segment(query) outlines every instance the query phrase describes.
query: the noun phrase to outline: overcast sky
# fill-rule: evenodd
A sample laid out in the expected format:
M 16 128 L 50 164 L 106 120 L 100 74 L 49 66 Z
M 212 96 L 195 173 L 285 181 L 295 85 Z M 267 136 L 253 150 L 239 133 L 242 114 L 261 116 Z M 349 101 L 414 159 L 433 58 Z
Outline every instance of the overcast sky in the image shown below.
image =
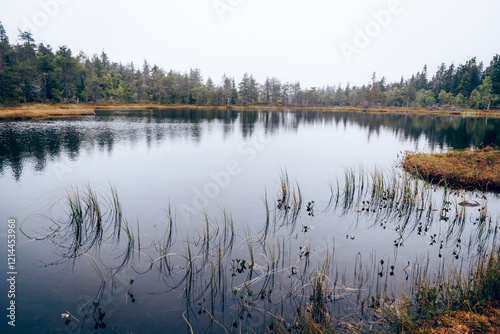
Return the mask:
M 374 71 L 392 81 L 399 81 L 401 76 L 407 77 L 419 71 L 427 64 L 430 74 L 434 74 L 440 63 L 462 63 L 474 57 L 488 65 L 495 54 L 500 54 L 500 1 L 496 0 L 354 0 L 130 0 L 1 0 L 0 5 L 0 18 L 13 44 L 17 40 L 18 28 L 32 31 L 37 42 L 49 44 L 55 49 L 63 45 L 69 46 L 76 55 L 82 49 L 89 57 L 104 50 L 112 61 L 126 63 L 133 61 L 136 67 L 141 67 L 144 59 L 167 70 L 187 71 L 191 68 L 200 68 L 205 80 L 209 75 L 217 84 L 224 73 L 235 78 L 238 83 L 245 72 L 252 74 L 261 83 L 268 76 L 274 76 L 284 81 L 300 81 L 303 87 L 320 86 L 349 82 L 355 85 L 361 85 L 369 82 Z

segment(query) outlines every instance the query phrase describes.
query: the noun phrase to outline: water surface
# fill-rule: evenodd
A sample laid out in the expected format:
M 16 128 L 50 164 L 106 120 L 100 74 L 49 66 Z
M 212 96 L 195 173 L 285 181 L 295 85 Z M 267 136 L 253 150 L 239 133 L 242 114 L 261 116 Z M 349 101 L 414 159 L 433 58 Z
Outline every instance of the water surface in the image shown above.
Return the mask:
M 0 123 L 0 216 L 3 221 L 14 217 L 25 234 L 18 233 L 18 329 L 27 332 L 66 332 L 61 313 L 68 311 L 83 323 L 71 322 L 70 331 L 92 332 L 100 313 L 91 303 L 98 299 L 108 332 L 155 332 L 168 326 L 171 333 L 187 331 L 187 320 L 197 332 L 208 329 L 221 332 L 243 326 L 258 331 L 272 320 L 271 314 L 292 314 L 295 307 L 310 303 L 311 283 L 327 258 L 330 265 L 328 273 L 337 295 L 331 300 L 336 312 L 348 312 L 346 305 L 354 301 L 349 291 L 356 288 L 364 294 L 376 294 L 376 286 L 396 285 L 420 266 L 435 267 L 465 263 L 488 250 L 496 238 L 498 198 L 493 194 L 459 193 L 448 198 L 451 204 L 443 204 L 442 188 L 426 192 L 435 206 L 429 217 L 411 213 L 406 219 L 387 209 L 370 214 L 369 193 L 360 190 L 360 177 L 368 183 L 376 168 L 390 178 L 395 173 L 403 178 L 398 168 L 398 155 L 407 150 L 433 152 L 455 148 L 462 149 L 491 144 L 500 145 L 499 119 L 309 111 L 228 111 L 169 110 L 165 111 L 122 111 L 98 112 L 95 117 Z M 72 234 L 51 234 L 55 221 L 62 225 L 68 220 L 67 194 L 78 190 L 84 193 L 89 186 L 104 200 L 110 198 L 110 185 L 117 190 L 125 220 L 136 242 L 131 248 L 123 226 L 119 242 L 110 227 L 98 245 L 74 259 L 67 256 Z M 280 178 L 287 178 L 291 191 L 299 192 L 303 203 L 295 216 L 278 208 L 282 196 Z M 477 199 L 488 211 L 487 224 L 476 224 L 482 208 L 467 208 L 460 224 L 453 224 L 459 199 Z M 349 205 L 343 202 L 346 170 L 354 171 L 359 192 Z M 172 211 L 174 224 L 167 271 L 160 260 L 166 240 L 169 206 Z M 254 267 L 237 272 L 241 260 L 249 261 L 253 250 Z M 442 219 L 443 208 L 449 208 L 449 220 Z M 314 200 L 313 216 L 305 209 Z M 361 262 L 366 273 L 365 278 L 359 275 Z M 2 245 L 6 239 L 6 228 L 2 227 Z M 233 221 L 234 235 L 229 226 L 229 216 Z M 271 217 L 266 218 L 266 199 Z M 192 261 L 185 260 L 189 250 L 192 254 Z M 337 182 L 339 201 L 335 198 Z

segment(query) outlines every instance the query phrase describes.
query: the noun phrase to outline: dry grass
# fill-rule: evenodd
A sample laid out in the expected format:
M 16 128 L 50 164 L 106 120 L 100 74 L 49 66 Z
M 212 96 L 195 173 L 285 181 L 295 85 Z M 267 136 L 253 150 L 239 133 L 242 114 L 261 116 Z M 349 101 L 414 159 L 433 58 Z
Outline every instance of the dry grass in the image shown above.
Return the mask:
M 33 119 L 51 117 L 67 117 L 83 115 L 93 115 L 95 110 L 153 110 L 176 109 L 198 109 L 202 110 L 219 109 L 242 110 L 274 110 L 278 111 L 286 109 L 304 109 L 322 111 L 342 111 L 372 113 L 409 114 L 432 115 L 454 115 L 464 117 L 486 117 L 495 118 L 500 117 L 500 111 L 485 111 L 473 110 L 453 111 L 431 110 L 416 108 L 390 107 L 364 108 L 360 107 L 342 106 L 315 107 L 307 106 L 286 106 L 278 104 L 246 106 L 200 106 L 180 104 L 166 105 L 162 105 L 151 103 L 140 103 L 136 104 L 124 103 L 112 103 L 104 104 L 82 103 L 77 105 L 73 104 L 56 104 L 31 103 L 16 107 L 0 107 L 0 121 Z
M 426 154 L 422 153 L 406 152 L 402 161 L 402 166 L 407 170 L 417 174 L 421 177 L 435 183 L 447 184 L 450 186 L 458 188 L 498 191 L 500 190 L 500 152 L 498 148 L 490 147 L 486 147 L 482 149 L 466 150 L 454 150 L 446 153 Z
M 460 111 L 430 110 L 422 108 L 418 108 L 412 107 L 413 108 L 399 107 L 371 107 L 367 108 L 346 106 L 344 107 L 326 107 L 330 110 L 349 111 L 357 112 L 378 113 L 403 114 L 409 114 L 432 115 L 443 115 L 450 116 L 450 115 L 466 117 L 485 117 L 496 118 L 500 117 L 500 110 L 494 110 L 490 111 L 482 110 L 465 109 Z
M 21 120 L 36 119 L 52 117 L 70 117 L 84 115 L 93 115 L 95 114 L 93 106 L 80 104 L 79 105 L 67 104 L 57 104 L 53 105 L 49 104 L 26 104 L 20 107 L 12 107 L 0 108 L 0 121 L 4 120 Z
M 230 106 L 231 109 L 238 110 L 265 110 L 302 109 L 322 111 L 337 111 L 352 112 L 375 113 L 402 114 L 434 115 L 439 115 L 469 117 L 479 117 L 500 118 L 500 110 L 490 110 L 492 111 L 467 109 L 459 111 L 430 110 L 421 108 L 391 107 L 369 107 L 367 108 L 351 106 L 286 106 L 273 104 L 271 105 L 239 106 Z
M 318 323 L 310 313 L 301 311 L 301 314 L 296 315 L 295 319 L 294 324 L 286 325 L 284 323 L 276 321 L 272 325 L 268 326 L 269 332 L 271 334 L 286 334 L 290 333 L 301 334 L 334 334 L 338 332 L 333 325 L 328 324 L 324 324 Z
M 180 104 L 160 105 L 159 104 L 147 103 L 131 104 L 119 103 L 117 104 L 103 104 L 91 105 L 96 110 L 157 110 L 180 109 L 199 109 L 203 110 L 216 109 L 224 109 L 224 106 L 201 106 Z
M 500 248 L 489 256 L 478 260 L 469 271 L 468 276 L 464 277 L 455 271 L 450 273 L 447 279 L 434 282 L 427 280 L 417 284 L 416 290 L 409 294 L 403 296 L 398 302 L 383 310 L 387 320 L 392 324 L 396 332 L 403 333 L 500 333 Z
M 438 317 L 430 324 L 429 328 L 420 329 L 415 333 L 429 333 L 433 334 L 450 333 L 500 333 L 500 308 L 490 308 L 480 313 L 472 311 L 457 311 L 442 315 Z

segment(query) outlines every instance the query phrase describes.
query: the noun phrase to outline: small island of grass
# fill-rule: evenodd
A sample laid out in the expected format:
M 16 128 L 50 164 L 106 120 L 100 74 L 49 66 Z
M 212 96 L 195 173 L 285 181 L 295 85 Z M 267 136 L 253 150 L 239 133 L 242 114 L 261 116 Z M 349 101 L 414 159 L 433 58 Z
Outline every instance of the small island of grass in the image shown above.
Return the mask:
M 416 174 L 420 177 L 434 183 L 444 184 L 456 188 L 486 191 L 500 191 L 500 149 L 489 146 L 481 149 L 465 150 L 454 150 L 444 153 L 425 154 L 425 153 L 406 152 L 402 160 L 402 167 L 408 171 Z

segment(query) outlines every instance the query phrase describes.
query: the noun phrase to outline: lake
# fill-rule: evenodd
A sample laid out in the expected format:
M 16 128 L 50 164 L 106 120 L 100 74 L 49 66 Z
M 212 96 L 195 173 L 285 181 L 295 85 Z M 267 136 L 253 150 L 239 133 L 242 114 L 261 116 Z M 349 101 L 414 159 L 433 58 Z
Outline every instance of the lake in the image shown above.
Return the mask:
M 399 159 L 406 150 L 429 152 L 500 144 L 500 119 L 303 110 L 249 111 L 176 109 L 137 111 L 98 111 L 95 116 L 0 123 L 0 188 L 1 245 L 7 245 L 7 220 L 16 220 L 16 331 L 28 333 L 89 333 L 97 330 L 116 333 L 189 332 L 259 332 L 275 321 L 291 321 L 294 312 L 317 304 L 319 292 L 335 315 L 360 317 L 371 298 L 410 287 L 414 279 L 423 272 L 431 277 L 455 267 L 465 271 L 471 261 L 487 254 L 497 240 L 500 201 L 496 194 L 452 190 L 425 184 L 400 170 Z M 478 201 L 478 207 L 463 207 L 458 204 L 463 200 Z M 10 289 L 4 279 L 1 293 Z

